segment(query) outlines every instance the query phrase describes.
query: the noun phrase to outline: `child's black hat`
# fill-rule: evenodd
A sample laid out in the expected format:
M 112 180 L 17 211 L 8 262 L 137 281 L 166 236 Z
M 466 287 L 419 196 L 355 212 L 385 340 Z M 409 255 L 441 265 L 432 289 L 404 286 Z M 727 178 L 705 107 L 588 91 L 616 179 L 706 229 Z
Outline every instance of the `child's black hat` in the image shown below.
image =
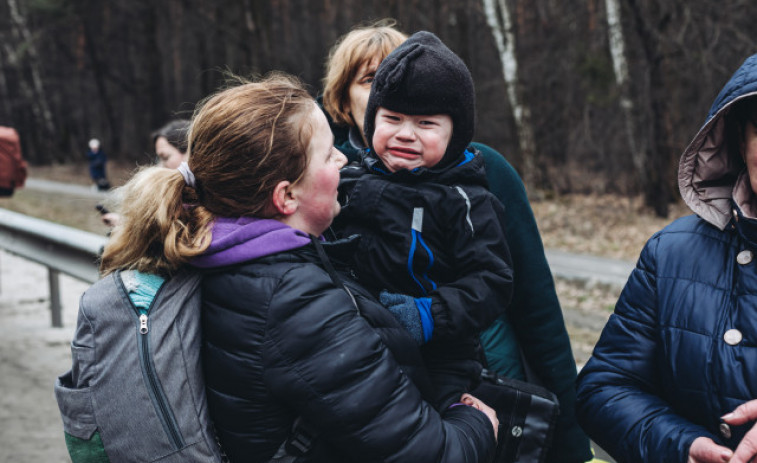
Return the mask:
M 375 127 L 375 116 L 379 107 L 404 114 L 419 115 L 447 114 L 452 117 L 453 127 L 452 136 L 444 156 L 438 165 L 443 165 L 458 158 L 472 140 L 475 127 L 475 96 L 471 74 L 461 59 L 455 54 L 435 35 L 429 32 L 423 31 L 414 34 L 384 59 L 377 70 L 372 86 L 365 114 L 364 130 L 369 146 L 373 147 L 372 140 Z

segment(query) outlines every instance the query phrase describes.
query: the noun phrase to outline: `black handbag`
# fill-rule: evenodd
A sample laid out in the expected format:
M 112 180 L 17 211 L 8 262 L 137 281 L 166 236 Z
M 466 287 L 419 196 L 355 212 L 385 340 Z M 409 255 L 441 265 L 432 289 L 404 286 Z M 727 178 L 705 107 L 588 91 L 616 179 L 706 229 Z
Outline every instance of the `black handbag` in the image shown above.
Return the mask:
M 499 419 L 498 440 L 495 456 L 492 463 L 544 463 L 552 440 L 559 412 L 559 403 L 555 394 L 538 385 L 501 376 L 484 369 L 481 374 L 481 383 L 471 394 L 495 410 Z

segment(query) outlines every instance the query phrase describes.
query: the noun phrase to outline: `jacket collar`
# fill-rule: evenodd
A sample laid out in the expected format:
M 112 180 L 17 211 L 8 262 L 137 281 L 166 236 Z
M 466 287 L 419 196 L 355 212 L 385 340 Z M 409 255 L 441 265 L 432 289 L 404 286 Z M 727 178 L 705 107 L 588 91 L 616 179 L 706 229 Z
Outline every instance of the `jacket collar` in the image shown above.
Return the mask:
M 754 250 L 757 249 L 757 219 L 747 217 L 738 205 L 734 205 L 734 218 L 733 223 L 736 231 L 745 243 L 746 242 L 748 247 Z
M 411 170 L 401 170 L 393 173 L 388 170 L 380 160 L 367 150 L 362 161 L 363 168 L 370 173 L 383 176 L 389 180 L 395 182 L 410 184 L 429 181 L 448 185 L 458 183 L 479 184 L 488 188 L 486 179 L 483 158 L 478 151 L 470 147 L 454 161 L 439 167 L 428 168 L 422 167 Z

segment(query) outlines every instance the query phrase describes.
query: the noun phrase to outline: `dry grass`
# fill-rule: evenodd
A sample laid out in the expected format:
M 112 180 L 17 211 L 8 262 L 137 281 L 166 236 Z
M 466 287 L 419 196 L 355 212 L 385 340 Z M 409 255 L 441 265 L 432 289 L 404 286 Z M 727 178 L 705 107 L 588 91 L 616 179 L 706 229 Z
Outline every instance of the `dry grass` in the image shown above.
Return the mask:
M 683 203 L 671 204 L 669 218 L 659 218 L 643 207 L 641 198 L 628 198 L 611 195 L 568 195 L 552 200 L 534 201 L 532 205 L 545 247 L 567 251 L 635 261 L 648 238 L 674 219 L 691 213 Z M 601 285 L 588 285 L 574 281 L 566 281 L 557 279 L 556 290 L 562 306 L 575 360 L 579 367 L 587 361 L 599 337 L 601 330 L 611 313 L 620 294 L 621 288 Z
M 533 202 L 532 206 L 546 248 L 551 248 L 578 253 L 584 253 L 619 259 L 636 260 L 644 244 L 652 235 L 676 218 L 691 214 L 690 210 L 681 202 L 669 206 L 669 218 L 658 218 L 650 211 L 644 208 L 640 197 L 628 198 L 615 195 L 566 195 L 553 200 Z
M 0 208 L 6 209 L 72 227 L 103 235 L 109 230 L 101 221 L 99 213 L 94 209 L 99 200 L 93 198 L 64 195 L 54 195 L 22 188 L 16 191 L 12 198 L 0 198 Z M 82 185 L 91 185 L 87 163 L 46 166 L 33 166 L 29 168 L 29 177 Z M 114 186 L 119 186 L 126 182 L 130 176 L 135 166 L 123 165 L 110 162 L 108 166 L 108 176 Z
M 104 235 L 108 229 L 101 221 L 99 214 L 95 208 L 98 200 L 91 198 L 82 198 L 65 195 L 57 195 L 24 189 L 19 189 L 12 198 L 0 198 L 0 207 L 9 210 L 98 234 Z

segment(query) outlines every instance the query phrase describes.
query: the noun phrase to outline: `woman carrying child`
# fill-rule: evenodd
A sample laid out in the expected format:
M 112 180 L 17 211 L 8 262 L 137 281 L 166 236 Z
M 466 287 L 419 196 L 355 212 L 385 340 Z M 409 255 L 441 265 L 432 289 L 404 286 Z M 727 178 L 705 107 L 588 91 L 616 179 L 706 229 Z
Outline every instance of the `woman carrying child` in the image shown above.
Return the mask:
M 289 452 L 294 421 L 305 423 L 316 434 L 302 461 L 485 461 L 495 444 L 493 411 L 469 395 L 462 400 L 477 407 L 457 406 L 443 410 L 441 415 L 424 401 L 411 376 L 424 386 L 422 368 L 410 341 L 386 311 L 334 268 L 353 244 L 347 242 L 328 244 L 318 238 L 329 226 L 340 208 L 336 200 L 340 169 L 346 160 L 335 148 L 326 119 L 305 90 L 290 78 L 274 77 L 262 82 L 239 85 L 214 95 L 196 112 L 190 134 L 190 164 L 194 177 L 194 215 L 211 221 L 211 227 L 202 227 L 203 222 L 189 222 L 186 227 L 197 232 L 208 247 L 192 264 L 206 270 L 203 282 L 203 359 L 210 412 L 223 448 L 233 461 L 267 461 L 275 455 Z
M 173 285 L 177 274 L 186 274 L 187 263 L 201 270 L 202 355 L 205 383 L 196 393 L 206 392 L 208 408 L 218 440 L 230 461 L 263 462 L 488 462 L 495 448 L 498 423 L 493 410 L 467 393 L 450 407 L 437 411 L 427 402 L 429 385 L 415 342 L 387 311 L 339 269 L 355 244 L 349 241 L 326 243 L 320 238 L 338 212 L 337 187 L 345 157 L 335 149 L 326 118 L 304 88 L 294 78 L 276 75 L 255 83 L 242 83 L 213 95 L 197 108 L 190 131 L 190 162 L 175 170 L 152 166 L 134 177 L 125 188 L 123 221 L 116 226 L 103 255 L 104 273 L 136 270 L 134 287 L 146 290 L 139 303 L 144 304 L 162 284 Z M 124 425 L 120 430 L 127 437 L 138 431 Z M 186 361 L 183 353 L 176 353 L 176 362 Z M 137 367 L 131 374 L 142 375 Z
M 412 342 L 394 322 L 390 314 L 368 297 L 364 291 L 335 270 L 340 259 L 353 248 L 350 242 L 322 243 L 320 238 L 340 209 L 337 199 L 339 170 L 347 160 L 335 149 L 326 118 L 306 91 L 289 78 L 277 77 L 261 82 L 241 85 L 214 95 L 196 112 L 190 134 L 190 159 L 198 201 L 194 208 L 213 219 L 208 249 L 191 263 L 206 270 L 203 282 L 203 310 L 204 364 L 210 411 L 222 445 L 233 461 L 266 461 L 283 450 L 297 419 L 315 431 L 315 438 L 303 461 L 442 461 L 449 462 L 484 461 L 495 445 L 492 410 L 467 395 L 464 400 L 481 408 L 458 406 L 442 410 L 441 415 L 423 400 L 411 377 L 423 385 L 422 369 Z

